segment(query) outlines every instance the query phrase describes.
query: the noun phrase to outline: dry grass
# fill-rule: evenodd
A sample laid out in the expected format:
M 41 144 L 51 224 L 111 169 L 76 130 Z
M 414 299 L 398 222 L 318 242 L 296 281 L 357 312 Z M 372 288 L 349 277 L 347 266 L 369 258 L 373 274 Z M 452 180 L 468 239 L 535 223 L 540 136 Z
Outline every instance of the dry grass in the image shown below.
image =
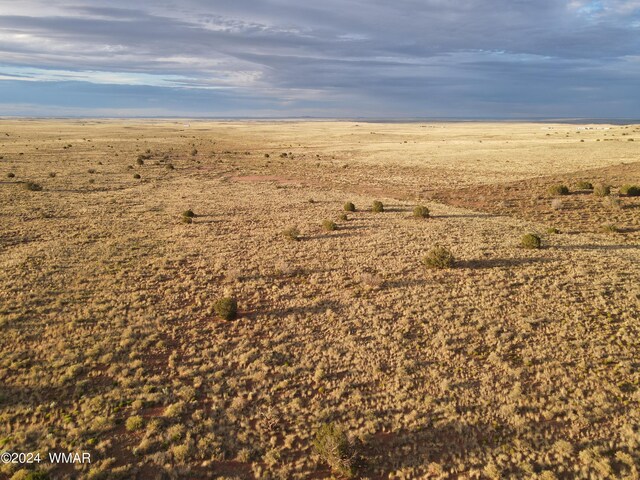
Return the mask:
M 508 124 L 429 124 L 397 125 L 341 123 L 193 122 L 188 130 L 181 123 L 128 121 L 2 121 L 0 201 L 0 449 L 16 451 L 92 451 L 91 466 L 40 466 L 54 478 L 331 478 L 328 462 L 314 455 L 314 434 L 327 424 L 341 425 L 348 441 L 358 445 L 365 460 L 358 472 L 366 478 L 552 478 L 633 478 L 638 475 L 640 406 L 637 353 L 640 349 L 639 197 L 618 196 L 620 186 L 640 184 L 636 142 L 619 141 L 633 126 L 577 133 L 570 125 Z M 611 185 L 619 206 L 608 205 L 587 190 L 562 196 L 563 208 L 552 208 L 551 184 L 576 185 L 578 181 Z M 420 259 L 436 243 L 456 252 L 456 269 L 425 269 Z M 324 232 L 318 222 L 343 213 L 345 198 L 360 206 L 337 231 Z M 545 249 L 526 250 L 518 245 L 524 231 L 546 232 L 551 226 L 561 232 L 543 237 Z M 237 321 L 225 322 L 215 312 L 216 299 L 235 298 L 241 307 Z M 283 241 L 282 232 L 295 224 L 305 233 L 297 242 Z M 417 203 L 432 213 L 430 221 L 415 221 L 411 212 Z M 190 226 L 179 221 L 188 206 L 198 214 Z M 0 479 L 17 473 L 18 466 L 2 465 Z M 376 199 L 384 203 L 384 215 L 366 209 Z M 42 191 L 25 190 L 24 180 L 42 185 Z M 608 223 L 618 226 L 615 235 L 600 231 Z

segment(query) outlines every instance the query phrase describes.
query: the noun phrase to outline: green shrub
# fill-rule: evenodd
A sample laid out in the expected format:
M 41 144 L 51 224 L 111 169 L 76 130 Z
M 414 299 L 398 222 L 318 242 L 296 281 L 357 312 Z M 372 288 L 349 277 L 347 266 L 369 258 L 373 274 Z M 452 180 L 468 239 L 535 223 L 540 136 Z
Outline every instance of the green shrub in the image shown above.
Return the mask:
M 293 241 L 299 241 L 300 239 L 300 230 L 295 227 L 290 227 L 292 228 L 285 229 L 283 232 L 283 236 L 287 239 Z
M 429 218 L 430 214 L 429 210 L 426 206 L 418 205 L 413 210 L 413 216 L 417 218 Z
M 193 223 L 193 219 L 192 217 L 184 216 L 184 215 L 180 218 L 182 218 L 182 222 L 186 224 L 191 224 Z
M 382 203 L 382 202 L 376 200 L 376 201 L 373 202 L 371 210 L 373 211 L 371 212 L 378 212 L 376 213 L 384 212 L 384 207 Z
M 585 181 L 581 181 L 576 184 L 576 188 L 580 190 L 593 190 L 593 188 L 594 188 L 592 183 Z
M 355 476 L 357 472 L 358 454 L 354 444 L 351 442 L 343 428 L 333 423 L 324 424 L 317 430 L 313 444 L 315 451 L 323 461 L 327 463 L 333 472 L 339 475 L 351 478 Z
M 40 191 L 42 190 L 42 186 L 37 183 L 29 181 L 25 181 L 27 182 L 23 182 L 23 188 L 30 191 Z
M 620 189 L 620 193 L 627 196 L 632 197 L 640 196 L 640 187 L 636 185 L 624 184 Z
M 325 220 L 322 222 L 322 226 L 324 230 L 329 231 L 333 231 L 337 229 L 337 226 L 335 222 L 331 220 Z
M 346 213 L 342 213 L 339 218 L 342 221 L 347 221 L 348 219 L 348 215 Z
M 135 179 L 139 179 L 141 178 L 140 174 L 137 174 L 137 173 L 133 175 L 134 180 Z
M 187 217 L 192 218 L 196 216 L 194 212 L 190 209 L 189 209 L 185 211 L 184 211 L 182 215 L 185 217 Z
M 557 184 L 550 187 L 549 186 L 548 193 L 551 195 L 568 195 L 569 193 L 569 188 L 565 185 L 561 184 Z
M 609 196 L 611 192 L 611 187 L 608 185 L 601 184 L 594 187 L 593 194 L 598 197 L 602 197 Z
M 603 233 L 618 233 L 621 231 L 620 230 L 616 225 L 612 224 L 606 224 L 601 227 L 600 231 Z
M 142 156 L 139 156 L 136 161 L 137 165 L 144 165 L 144 160 Z
M 521 247 L 529 249 L 537 249 L 541 247 L 542 242 L 539 236 L 535 234 L 530 233 L 525 235 L 521 239 Z
M 550 227 L 547 229 L 547 233 L 550 234 L 559 234 L 560 232 L 558 228 L 554 227 Z
M 127 419 L 125 424 L 126 430 L 130 432 L 139 430 L 142 428 L 143 424 L 143 419 L 141 416 L 135 415 L 136 416 L 132 416 Z
M 423 262 L 427 268 L 436 269 L 443 269 L 452 268 L 455 264 L 455 259 L 451 251 L 443 247 L 437 246 L 430 250 L 424 258 L 423 257 Z
M 214 310 L 217 315 L 221 318 L 225 320 L 233 320 L 237 318 L 237 301 L 233 298 L 229 297 L 225 297 L 218 300 L 214 303 Z
M 346 202 L 344 205 L 344 210 L 348 212 L 355 212 L 356 210 L 356 209 L 355 205 L 351 202 Z

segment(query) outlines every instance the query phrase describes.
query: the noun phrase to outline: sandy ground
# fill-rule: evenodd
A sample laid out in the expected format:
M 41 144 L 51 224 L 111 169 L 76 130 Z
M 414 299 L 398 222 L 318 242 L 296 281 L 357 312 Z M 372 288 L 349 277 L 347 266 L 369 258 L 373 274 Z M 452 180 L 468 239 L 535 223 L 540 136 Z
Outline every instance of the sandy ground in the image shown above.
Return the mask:
M 147 121 L 1 121 L 0 132 L 0 450 L 17 452 L 86 451 L 93 455 L 91 465 L 0 465 L 0 478 L 21 478 L 36 467 L 53 478 L 331 478 L 332 472 L 311 446 L 318 427 L 333 421 L 358 442 L 364 462 L 357 471 L 361 478 L 638 478 L 640 435 L 640 331 L 640 198 L 618 194 L 623 183 L 640 184 L 640 128 L 636 126 L 583 126 L 554 124 L 382 124 L 335 122 L 201 122 Z M 451 249 L 458 262 L 452 270 L 427 270 L 420 261 L 435 244 Z M 213 312 L 213 302 L 224 295 L 238 298 L 240 319 L 223 322 Z M 578 180 L 612 185 L 612 197 L 602 198 L 575 187 Z M 542 236 L 543 249 L 527 250 L 518 246 L 522 235 L 531 231 Z M 418 202 L 430 208 L 432 219 L 414 219 L 411 212 Z M 548 193 L 550 185 L 567 184 L 572 194 L 558 197 Z M 301 241 L 288 241 L 281 233 L 292 226 L 301 230 Z M 353 201 L 359 209 L 342 220 L 344 202 Z M 374 199 L 384 202 L 385 213 L 368 211 Z M 190 225 L 181 220 L 187 208 L 197 215 Z M 339 229 L 324 232 L 321 223 L 335 220 Z M 24 188 L 27 181 L 41 185 L 39 192 Z

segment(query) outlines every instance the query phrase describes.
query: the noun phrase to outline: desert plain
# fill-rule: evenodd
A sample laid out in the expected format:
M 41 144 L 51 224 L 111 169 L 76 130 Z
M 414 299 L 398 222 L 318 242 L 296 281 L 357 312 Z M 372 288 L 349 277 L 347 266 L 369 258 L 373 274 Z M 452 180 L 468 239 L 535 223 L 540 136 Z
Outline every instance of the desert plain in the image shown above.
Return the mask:
M 509 123 L 385 123 L 315 121 L 7 120 L 0 121 L 0 450 L 15 452 L 90 452 L 91 464 L 1 464 L 0 478 L 187 479 L 425 478 L 498 479 L 640 478 L 640 199 L 623 186 L 640 185 L 640 125 Z M 341 432 L 347 468 L 318 451 L 318 436 L 328 424 Z M 436 246 L 448 249 L 456 259 L 452 268 L 428 269 L 422 259 Z M 223 296 L 237 299 L 238 319 L 223 320 L 212 306 Z M 541 238 L 541 248 L 523 248 L 521 238 L 530 232 Z M 428 219 L 412 215 L 417 204 L 429 209 Z M 382 201 L 384 212 L 370 211 L 374 201 Z M 353 202 L 356 212 L 344 212 L 344 203 Z

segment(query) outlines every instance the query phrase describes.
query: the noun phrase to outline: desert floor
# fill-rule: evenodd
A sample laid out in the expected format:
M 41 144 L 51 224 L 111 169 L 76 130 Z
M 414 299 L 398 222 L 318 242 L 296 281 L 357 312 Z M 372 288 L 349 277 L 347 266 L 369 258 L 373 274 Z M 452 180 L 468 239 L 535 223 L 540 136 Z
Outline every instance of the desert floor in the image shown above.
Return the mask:
M 24 479 L 35 470 L 55 478 L 328 478 L 339 475 L 314 451 L 313 440 L 322 424 L 340 425 L 361 457 L 356 475 L 363 478 L 640 478 L 640 198 L 619 194 L 622 184 L 640 184 L 640 126 L 495 123 L 201 122 L 125 120 L 4 120 L 0 121 L 0 450 L 15 452 L 91 452 L 91 465 L 0 465 L 0 478 Z M 436 245 L 450 249 L 458 261 L 453 269 L 429 270 L 421 259 Z M 216 316 L 212 304 L 225 295 L 237 298 L 240 318 L 228 322 Z M 611 196 L 599 197 L 575 185 L 580 181 L 611 185 Z M 520 237 L 532 232 L 542 236 L 543 249 L 521 248 Z M 429 207 L 431 219 L 415 219 L 411 212 L 418 203 Z M 288 240 L 281 232 L 295 226 L 302 233 L 299 241 Z M 570 195 L 554 196 L 549 186 L 567 184 Z M 358 210 L 341 219 L 346 201 L 354 202 Z M 369 211 L 373 200 L 383 201 L 385 213 Z M 323 231 L 323 220 L 335 220 L 338 230 Z M 189 208 L 197 215 L 189 225 L 181 215 Z

